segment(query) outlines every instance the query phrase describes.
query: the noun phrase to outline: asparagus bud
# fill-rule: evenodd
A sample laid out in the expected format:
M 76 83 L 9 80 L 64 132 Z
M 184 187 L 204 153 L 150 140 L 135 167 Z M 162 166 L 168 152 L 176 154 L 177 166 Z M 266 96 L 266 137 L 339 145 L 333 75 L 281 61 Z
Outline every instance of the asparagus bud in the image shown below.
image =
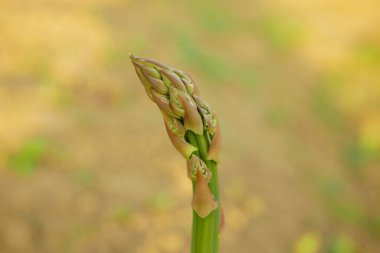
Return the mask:
M 194 210 L 199 217 L 203 219 L 213 213 L 212 218 L 215 222 L 219 223 L 220 216 L 219 203 L 219 192 L 216 181 L 217 173 L 216 163 L 219 161 L 219 155 L 221 139 L 220 135 L 219 124 L 216 115 L 208 104 L 200 96 L 197 87 L 193 82 L 190 76 L 179 70 L 174 69 L 156 61 L 151 59 L 138 57 L 131 55 L 131 59 L 137 74 L 141 81 L 148 95 L 159 108 L 163 115 L 166 129 L 169 137 L 173 145 L 187 161 L 187 172 L 194 185 L 193 198 L 191 204 Z M 213 240 L 217 241 L 217 235 L 213 235 Z M 210 228 L 210 232 L 215 231 Z M 210 247 L 205 244 L 204 247 Z

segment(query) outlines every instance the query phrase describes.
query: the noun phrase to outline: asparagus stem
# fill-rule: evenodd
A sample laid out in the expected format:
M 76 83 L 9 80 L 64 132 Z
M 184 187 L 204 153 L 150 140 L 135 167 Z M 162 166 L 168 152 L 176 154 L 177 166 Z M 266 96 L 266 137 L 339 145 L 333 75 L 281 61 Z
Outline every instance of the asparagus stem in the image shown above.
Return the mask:
M 191 249 L 191 253 L 198 252 L 198 236 L 200 232 L 199 231 L 199 224 L 200 218 L 193 209 L 192 213 L 193 215 L 192 228 L 192 232 Z M 198 146 L 195 134 L 190 131 L 187 131 L 186 135 L 186 139 L 187 139 L 189 143 L 196 147 Z M 199 156 L 199 152 L 198 150 L 194 152 L 194 154 Z M 193 190 L 194 192 L 195 187 L 195 183 L 193 182 L 192 181 Z
M 219 253 L 219 236 L 220 214 L 220 204 L 218 207 L 205 218 L 201 218 L 197 213 L 193 211 L 193 229 L 192 238 L 191 253 Z M 198 151 L 197 152 L 200 156 L 205 162 L 207 166 L 210 170 L 212 174 L 211 180 L 209 184 L 211 192 L 215 197 L 219 203 L 220 196 L 219 191 L 218 181 L 217 166 L 215 162 L 207 160 L 206 159 L 209 143 L 205 133 L 203 136 L 201 136 L 189 131 L 187 135 L 191 144 L 198 147 Z

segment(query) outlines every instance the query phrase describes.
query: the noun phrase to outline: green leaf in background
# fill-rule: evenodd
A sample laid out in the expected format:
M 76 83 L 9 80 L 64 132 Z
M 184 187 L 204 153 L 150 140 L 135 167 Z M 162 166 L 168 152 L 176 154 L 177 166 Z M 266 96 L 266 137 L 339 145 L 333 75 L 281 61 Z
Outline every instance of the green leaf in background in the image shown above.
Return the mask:
M 34 138 L 25 142 L 21 147 L 19 151 L 13 154 L 9 158 L 8 163 L 10 170 L 11 170 L 21 175 L 29 175 L 33 173 L 37 169 L 39 164 L 41 161 L 43 156 L 46 152 L 48 147 L 46 139 L 42 138 Z
M 360 171 L 360 169 L 371 161 L 371 160 L 376 158 L 376 152 L 368 148 L 357 141 L 353 141 L 346 144 L 343 150 L 343 154 L 344 160 L 348 168 L 352 169 L 356 171 Z
M 177 46 L 179 50 L 180 56 L 186 63 L 195 67 L 201 71 L 207 76 L 212 79 L 221 80 L 228 76 L 229 72 L 229 68 L 227 62 L 223 57 L 209 53 L 204 49 L 199 46 L 191 37 L 183 33 L 179 33 L 177 37 Z
M 252 65 L 235 62 L 234 64 L 230 64 L 227 58 L 219 54 L 209 52 L 210 50 L 203 47 L 187 34 L 183 33 L 177 33 L 177 46 L 179 53 L 180 59 L 188 65 L 192 66 L 202 72 L 208 78 L 216 83 L 228 80 L 233 77 L 234 82 L 248 88 L 255 93 L 258 86 L 258 75 L 253 64 Z
M 331 129 L 334 130 L 338 129 L 341 130 L 343 124 L 342 122 L 342 118 L 334 103 L 333 97 L 334 97 L 329 89 L 329 86 L 341 81 L 334 76 L 330 75 L 325 77 L 325 79 L 321 85 L 317 86 L 312 96 L 311 101 L 311 109 L 314 115 L 324 124 Z
M 334 239 L 328 249 L 328 253 L 354 253 L 356 252 L 355 248 L 354 243 L 351 239 L 345 236 L 341 236 L 339 237 Z
M 348 224 L 353 225 L 362 225 L 366 219 L 367 215 L 365 211 L 360 204 L 348 198 L 345 192 L 346 184 L 345 186 L 344 182 L 337 178 L 324 176 L 318 179 L 318 187 L 324 197 L 326 202 L 326 206 L 332 215 L 342 221 Z
M 368 216 L 366 222 L 365 226 L 367 229 L 372 235 L 373 236 L 377 238 L 380 238 L 380 216 Z
M 202 27 L 203 28 L 212 33 L 217 34 L 223 33 L 227 31 L 231 31 L 232 28 L 237 29 L 236 22 L 230 11 L 226 10 L 220 3 L 219 1 L 216 3 L 212 3 L 202 1 L 196 5 L 195 12 L 197 16 L 197 20 Z
M 265 38 L 269 45 L 276 49 L 282 50 L 286 50 L 290 49 L 299 41 L 301 36 L 302 36 L 303 28 L 301 23 L 290 19 L 289 17 L 282 17 L 279 15 L 268 15 L 261 18 L 257 21 L 259 33 Z
M 294 253 L 317 253 L 319 249 L 320 245 L 320 238 L 316 233 L 312 232 L 309 232 L 302 235 L 301 236 L 296 242 L 295 246 Z
M 113 219 L 119 223 L 124 223 L 129 220 L 133 212 L 132 208 L 128 205 L 122 205 L 114 207 L 113 214 Z
M 362 225 L 363 225 L 365 221 L 367 216 L 365 211 L 362 206 L 361 207 L 359 203 L 356 203 L 352 201 L 342 201 L 336 200 L 336 203 L 330 203 L 332 211 L 335 216 L 348 224 L 361 226 Z
M 360 63 L 361 63 L 366 66 L 376 66 L 380 65 L 380 48 L 379 44 L 372 41 L 367 41 L 369 42 L 364 42 L 355 48 L 354 53 L 355 59 Z

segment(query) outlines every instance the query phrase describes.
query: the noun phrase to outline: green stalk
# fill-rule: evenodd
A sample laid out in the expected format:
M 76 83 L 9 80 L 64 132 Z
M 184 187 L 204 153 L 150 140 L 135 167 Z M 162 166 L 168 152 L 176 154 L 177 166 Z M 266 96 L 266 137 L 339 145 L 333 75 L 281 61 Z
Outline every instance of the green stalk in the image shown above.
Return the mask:
M 172 143 L 187 161 L 187 171 L 193 187 L 193 196 L 191 204 L 193 211 L 193 224 L 191 248 L 191 253 L 219 253 L 219 231 L 221 212 L 217 168 L 219 157 L 221 138 L 217 117 L 207 102 L 202 99 L 197 88 L 189 75 L 151 59 L 138 57 L 131 55 L 131 60 L 148 96 L 159 108 L 163 115 L 166 130 Z
M 219 236 L 220 214 L 220 203 L 219 207 L 208 215 L 206 218 L 201 218 L 197 213 L 193 211 L 193 223 L 192 234 L 191 253 L 219 253 Z M 211 192 L 215 197 L 219 203 L 220 201 L 219 186 L 217 170 L 217 164 L 213 161 L 206 160 L 206 157 L 209 145 L 205 132 L 203 136 L 201 136 L 196 134 L 190 131 L 187 132 L 187 137 L 190 143 L 195 146 L 198 147 L 198 151 L 196 151 L 196 155 L 198 155 L 203 159 L 213 175 L 209 184 Z

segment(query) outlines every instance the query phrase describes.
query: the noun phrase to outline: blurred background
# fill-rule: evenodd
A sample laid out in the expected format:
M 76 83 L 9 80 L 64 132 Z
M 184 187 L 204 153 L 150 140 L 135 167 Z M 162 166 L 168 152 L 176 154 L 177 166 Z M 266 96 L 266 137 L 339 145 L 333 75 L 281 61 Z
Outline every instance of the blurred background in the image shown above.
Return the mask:
M 380 18 L 380 2 L 376 0 L 309 0 L 206 1 L 58 0 L 1 0 L 0 5 L 0 252 L 57 253 L 107 252 L 166 253 L 189 252 L 191 225 L 191 185 L 186 176 L 185 162 L 167 138 L 159 111 L 147 97 L 130 63 L 129 53 L 152 58 L 190 73 L 206 99 L 219 114 L 224 142 L 220 173 L 226 224 L 221 240 L 221 252 L 300 253 L 374 253 L 380 250 Z

